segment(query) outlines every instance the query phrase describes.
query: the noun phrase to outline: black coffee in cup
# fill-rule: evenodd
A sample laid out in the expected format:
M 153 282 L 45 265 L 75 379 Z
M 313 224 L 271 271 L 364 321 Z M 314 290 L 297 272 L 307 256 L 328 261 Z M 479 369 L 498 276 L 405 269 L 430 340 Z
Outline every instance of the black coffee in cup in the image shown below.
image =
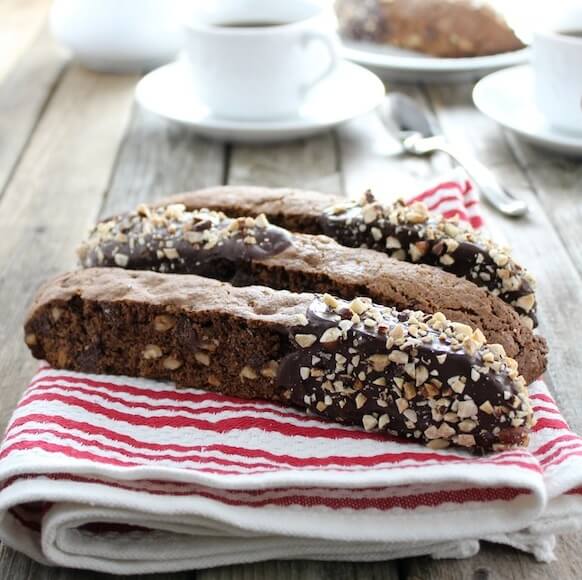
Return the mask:
M 559 34 L 565 36 L 573 37 L 578 38 L 582 38 L 582 30 L 566 30 L 562 31 L 559 31 Z

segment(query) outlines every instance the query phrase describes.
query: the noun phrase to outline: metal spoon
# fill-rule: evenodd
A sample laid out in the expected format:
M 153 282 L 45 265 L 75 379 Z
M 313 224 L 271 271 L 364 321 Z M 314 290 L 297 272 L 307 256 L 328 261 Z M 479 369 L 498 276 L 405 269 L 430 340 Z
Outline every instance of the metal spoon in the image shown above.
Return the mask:
M 380 116 L 383 123 L 390 133 L 399 140 L 404 150 L 412 155 L 422 156 L 438 151 L 444 152 L 465 169 L 467 173 L 475 183 L 483 196 L 493 207 L 506 216 L 517 217 L 525 215 L 528 211 L 528 206 L 524 201 L 517 199 L 501 186 L 493 173 L 484 165 L 471 155 L 460 150 L 449 143 L 444 136 L 435 134 L 429 115 L 414 101 L 406 95 L 399 93 L 390 93 L 380 108 Z

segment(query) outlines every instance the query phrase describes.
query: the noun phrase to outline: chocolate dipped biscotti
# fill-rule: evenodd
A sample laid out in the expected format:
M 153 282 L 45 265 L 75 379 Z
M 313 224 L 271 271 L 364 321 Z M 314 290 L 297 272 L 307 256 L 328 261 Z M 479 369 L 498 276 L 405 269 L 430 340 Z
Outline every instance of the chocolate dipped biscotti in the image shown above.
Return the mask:
M 326 295 L 298 294 L 261 287 L 238 288 L 208 278 L 130 271 L 119 268 L 101 268 L 76 271 L 53 278 L 39 291 L 25 323 L 26 342 L 35 357 L 46 360 L 54 367 L 94 373 L 120 374 L 172 381 L 179 385 L 212 390 L 240 397 L 282 401 L 339 422 L 419 440 L 434 448 L 444 448 L 452 444 L 477 450 L 500 450 L 526 444 L 533 417 L 524 380 L 517 371 L 518 366 L 499 345 L 487 344 L 481 331 L 447 320 L 441 312 L 431 315 L 379 306 L 362 297 L 349 302 Z
M 532 333 L 511 307 L 494 295 L 463 279 L 436 268 L 393 260 L 383 254 L 370 250 L 344 247 L 325 236 L 294 234 L 270 224 L 263 214 L 253 218 L 228 218 L 222 213 L 205 210 L 187 211 L 181 203 L 151 208 L 142 205 L 137 210 L 99 223 L 78 251 L 83 267 L 111 267 L 208 276 L 240 286 L 260 284 L 273 288 L 293 291 L 326 292 L 348 299 L 361 295 L 369 297 L 376 302 L 401 309 L 419 310 L 428 313 L 442 312 L 447 319 L 481 329 L 489 342 L 501 344 L 509 356 L 517 360 L 520 373 L 530 382 L 542 374 L 546 365 L 546 341 Z
M 231 217 L 265 215 L 273 223 L 295 232 L 328 235 L 344 246 L 374 249 L 399 260 L 430 265 L 447 271 L 485 288 L 512 306 L 531 329 L 537 325 L 535 293 L 535 283 L 531 275 L 513 259 L 508 249 L 492 241 L 483 234 L 461 223 L 455 218 L 446 218 L 428 211 L 426 205 L 419 203 L 409 206 L 400 200 L 392 204 L 381 204 L 367 191 L 359 201 L 350 201 L 333 195 L 299 190 L 228 186 L 206 189 L 169 198 L 162 203 L 183 203 L 189 210 L 205 208 L 220 211 Z

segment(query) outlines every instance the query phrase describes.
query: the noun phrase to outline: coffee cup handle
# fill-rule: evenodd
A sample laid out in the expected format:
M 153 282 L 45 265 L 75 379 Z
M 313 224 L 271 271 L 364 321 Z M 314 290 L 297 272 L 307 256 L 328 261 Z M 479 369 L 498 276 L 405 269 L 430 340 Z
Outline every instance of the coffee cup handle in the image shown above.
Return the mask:
M 332 74 L 337 68 L 340 62 L 339 52 L 336 43 L 327 35 L 323 33 L 315 31 L 305 32 L 301 40 L 303 47 L 306 47 L 313 42 L 321 42 L 327 49 L 329 56 L 329 62 L 322 72 L 313 79 L 307 82 L 302 85 L 302 91 L 306 93 L 313 88 L 323 80 Z

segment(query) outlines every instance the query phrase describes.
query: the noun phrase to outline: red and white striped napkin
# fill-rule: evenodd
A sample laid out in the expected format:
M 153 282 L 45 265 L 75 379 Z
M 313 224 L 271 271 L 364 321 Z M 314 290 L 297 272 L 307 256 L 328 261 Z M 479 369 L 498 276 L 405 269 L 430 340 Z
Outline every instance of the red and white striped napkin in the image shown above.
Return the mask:
M 30 384 L 13 415 L 0 451 L 0 535 L 6 543 L 43 563 L 118 573 L 141 573 L 182 570 L 279 558 L 302 558 L 348 560 L 379 560 L 426 554 L 436 557 L 467 557 L 477 552 L 482 539 L 510 544 L 533 553 L 539 560 L 551 560 L 555 533 L 571 531 L 582 523 L 582 440 L 570 430 L 541 380 L 530 386 L 537 421 L 530 446 L 479 458 L 457 449 L 437 450 L 321 420 L 298 411 L 261 401 L 242 400 L 193 389 L 177 389 L 168 384 L 125 377 L 95 376 L 55 370 L 43 365 Z M 446 182 L 419 196 L 432 207 L 481 226 L 476 199 L 468 182 Z

